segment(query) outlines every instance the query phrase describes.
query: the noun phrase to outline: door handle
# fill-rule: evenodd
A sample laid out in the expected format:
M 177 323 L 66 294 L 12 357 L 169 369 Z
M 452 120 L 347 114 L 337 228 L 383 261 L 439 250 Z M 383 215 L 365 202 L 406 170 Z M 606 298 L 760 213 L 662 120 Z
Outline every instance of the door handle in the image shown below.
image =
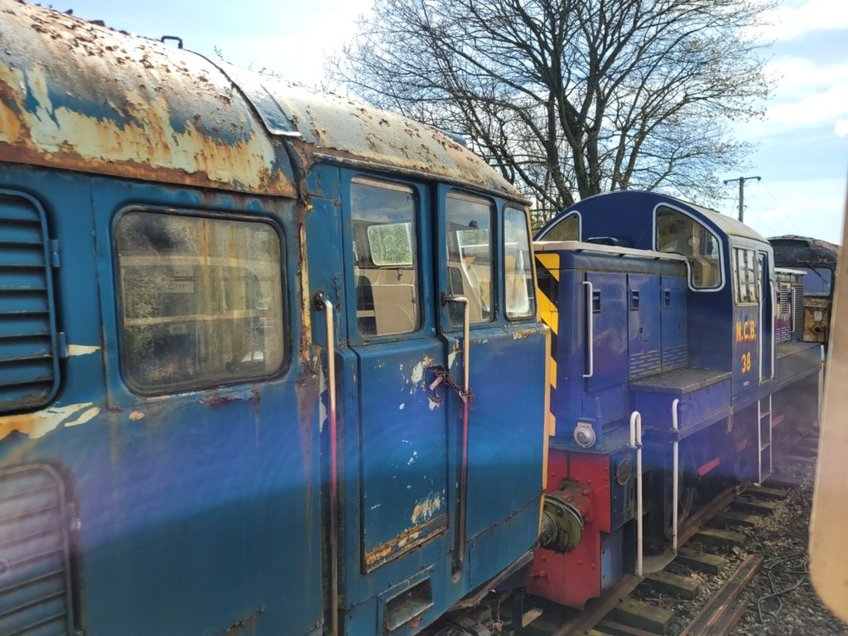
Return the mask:
M 582 284 L 586 290 L 586 310 L 587 334 L 588 370 L 586 373 L 583 374 L 582 378 L 589 378 L 593 377 L 594 369 L 594 338 L 593 315 L 593 301 L 594 291 L 592 282 L 584 280 Z

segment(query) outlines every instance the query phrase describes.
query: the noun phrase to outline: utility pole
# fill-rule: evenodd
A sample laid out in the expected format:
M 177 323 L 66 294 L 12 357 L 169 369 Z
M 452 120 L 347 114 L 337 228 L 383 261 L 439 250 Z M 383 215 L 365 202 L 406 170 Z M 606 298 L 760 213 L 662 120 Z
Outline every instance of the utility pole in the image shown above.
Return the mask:
M 738 210 L 738 220 L 742 223 L 744 212 L 744 182 L 750 180 L 761 180 L 761 176 L 752 176 L 750 177 L 740 177 L 733 179 L 724 180 L 724 184 L 738 181 L 739 185 Z

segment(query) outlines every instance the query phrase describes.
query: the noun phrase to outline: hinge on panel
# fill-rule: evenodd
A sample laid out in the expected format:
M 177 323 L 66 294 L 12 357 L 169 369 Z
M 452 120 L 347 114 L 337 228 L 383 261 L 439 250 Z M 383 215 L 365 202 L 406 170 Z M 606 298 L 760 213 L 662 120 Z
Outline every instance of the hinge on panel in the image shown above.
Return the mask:
M 53 268 L 59 268 L 61 264 L 59 241 L 56 239 L 52 239 L 49 241 L 49 245 L 50 263 Z
M 69 357 L 67 338 L 65 332 L 57 332 L 57 342 L 58 354 L 60 358 L 64 359 Z

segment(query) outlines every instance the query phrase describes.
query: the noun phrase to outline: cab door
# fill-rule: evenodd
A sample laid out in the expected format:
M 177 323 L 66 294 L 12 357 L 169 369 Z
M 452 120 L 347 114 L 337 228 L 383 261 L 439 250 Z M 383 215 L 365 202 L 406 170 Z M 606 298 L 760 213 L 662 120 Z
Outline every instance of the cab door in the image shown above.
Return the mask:
M 448 351 L 448 370 L 454 386 L 463 387 L 467 378 L 471 394 L 465 402 L 457 389 L 446 390 L 448 426 L 457 446 L 452 458 L 459 486 L 456 500 L 455 573 L 461 571 L 470 588 L 480 585 L 515 561 L 535 540 L 538 530 L 538 504 L 542 487 L 540 465 L 544 443 L 545 365 L 545 328 L 537 322 L 528 227 L 524 210 L 487 197 L 442 187 L 439 196 L 439 264 L 442 306 L 438 328 Z
M 763 337 L 760 332 L 761 318 L 761 298 L 762 290 L 758 282 L 758 256 L 755 250 L 747 247 L 733 246 L 734 310 L 734 333 L 733 390 L 734 396 L 756 389 L 759 385 L 761 354 L 760 343 Z
M 348 204 L 343 206 L 343 250 L 347 281 L 344 317 L 352 356 L 344 372 L 358 401 L 361 543 L 361 572 L 370 572 L 425 543 L 448 528 L 448 436 L 445 411 L 437 394 L 430 389 L 438 370 L 447 367 L 444 345 L 436 335 L 435 299 L 432 254 L 422 246 L 431 245 L 432 221 L 429 192 L 418 184 L 350 174 Z

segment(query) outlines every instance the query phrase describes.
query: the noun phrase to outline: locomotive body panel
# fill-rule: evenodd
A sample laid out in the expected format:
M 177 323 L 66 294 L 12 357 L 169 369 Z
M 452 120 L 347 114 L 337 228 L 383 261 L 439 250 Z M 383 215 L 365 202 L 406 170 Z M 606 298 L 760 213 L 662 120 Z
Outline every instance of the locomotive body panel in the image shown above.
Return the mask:
M 43 536 L 66 547 L 53 561 L 51 604 L 0 605 L 0 615 L 18 625 L 56 609 L 59 633 L 217 633 L 245 629 L 257 634 L 413 634 L 478 588 L 487 590 L 526 565 L 538 532 L 544 439 L 546 329 L 537 323 L 526 201 L 503 177 L 462 145 L 435 129 L 398 116 L 213 63 L 195 54 L 24 3 L 0 0 L 4 18 L 0 32 L 0 243 L 0 480 L 16 493 L 42 481 L 52 506 L 72 516 Z

